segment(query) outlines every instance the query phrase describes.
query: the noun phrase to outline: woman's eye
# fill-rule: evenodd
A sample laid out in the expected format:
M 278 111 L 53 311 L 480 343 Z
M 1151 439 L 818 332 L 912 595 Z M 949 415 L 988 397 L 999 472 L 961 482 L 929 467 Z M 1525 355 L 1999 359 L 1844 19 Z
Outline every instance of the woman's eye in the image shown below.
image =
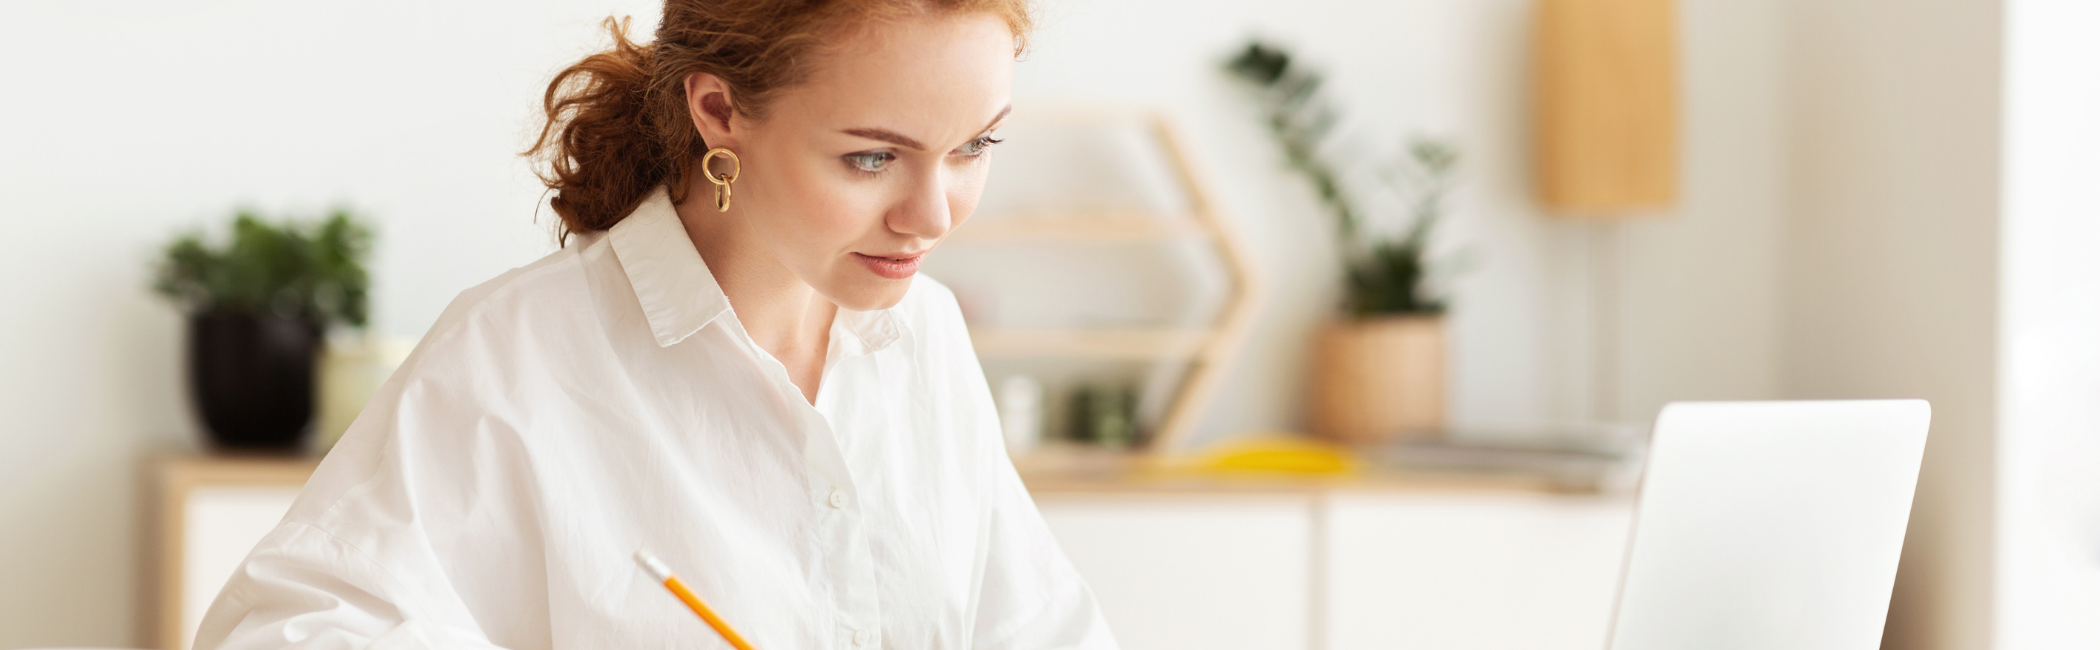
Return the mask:
M 956 151 L 960 154 L 967 156 L 976 156 L 984 153 L 991 148 L 991 146 L 1003 142 L 1003 140 L 987 135 L 971 141 Z
M 863 172 L 873 173 L 881 171 L 887 164 L 897 157 L 892 153 L 885 151 L 876 151 L 850 154 L 845 156 L 847 162 L 856 169 Z

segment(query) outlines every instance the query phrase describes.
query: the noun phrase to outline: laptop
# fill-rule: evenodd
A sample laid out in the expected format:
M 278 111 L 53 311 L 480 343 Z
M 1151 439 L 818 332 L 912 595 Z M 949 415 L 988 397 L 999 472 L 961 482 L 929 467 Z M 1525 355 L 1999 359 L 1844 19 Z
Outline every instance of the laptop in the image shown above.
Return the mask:
M 1664 408 L 1657 422 L 1610 636 L 1610 650 L 1872 650 L 1879 647 L 1931 416 L 1928 403 L 1920 400 L 1877 401 L 1674 403 Z

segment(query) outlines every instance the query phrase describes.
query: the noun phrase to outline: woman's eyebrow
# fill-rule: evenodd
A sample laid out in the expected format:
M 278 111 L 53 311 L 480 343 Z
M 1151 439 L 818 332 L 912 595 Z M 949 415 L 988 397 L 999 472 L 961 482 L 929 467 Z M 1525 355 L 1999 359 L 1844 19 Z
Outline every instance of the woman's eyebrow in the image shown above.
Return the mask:
M 1005 107 L 990 120 L 983 131 L 990 131 L 1000 123 L 1004 118 L 1010 114 L 1012 107 L 1010 104 Z
M 840 132 L 850 135 L 889 143 L 915 150 L 925 150 L 925 146 L 916 140 L 891 130 L 877 127 L 846 128 Z M 1012 107 L 1008 105 L 991 119 L 983 130 L 988 131 L 999 124 L 1011 111 Z
M 924 145 L 911 138 L 887 129 L 877 128 L 854 128 L 845 130 L 841 132 L 851 135 L 898 145 L 916 150 L 924 150 Z

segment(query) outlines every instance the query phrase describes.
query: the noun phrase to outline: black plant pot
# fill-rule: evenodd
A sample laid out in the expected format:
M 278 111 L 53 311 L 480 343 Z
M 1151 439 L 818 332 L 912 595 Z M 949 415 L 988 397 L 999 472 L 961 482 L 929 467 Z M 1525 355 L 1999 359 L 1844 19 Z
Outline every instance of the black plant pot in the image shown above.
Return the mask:
M 192 396 L 213 442 L 222 447 L 262 450 L 291 450 L 301 445 L 314 413 L 316 361 L 322 337 L 319 326 L 303 320 L 239 313 L 215 312 L 193 315 L 189 326 L 189 365 Z

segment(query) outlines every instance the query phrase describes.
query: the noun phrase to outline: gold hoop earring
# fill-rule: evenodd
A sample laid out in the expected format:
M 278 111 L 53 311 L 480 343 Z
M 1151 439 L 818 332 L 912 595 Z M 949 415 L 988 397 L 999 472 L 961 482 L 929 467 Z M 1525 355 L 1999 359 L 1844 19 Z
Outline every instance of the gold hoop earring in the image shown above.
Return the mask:
M 700 163 L 704 177 L 715 185 L 715 200 L 718 212 L 726 212 L 730 206 L 732 194 L 731 184 L 736 181 L 741 172 L 740 159 L 733 151 L 720 147 L 708 150 Z M 718 155 L 727 157 L 734 167 L 726 176 L 717 177 L 711 168 L 711 163 Z

